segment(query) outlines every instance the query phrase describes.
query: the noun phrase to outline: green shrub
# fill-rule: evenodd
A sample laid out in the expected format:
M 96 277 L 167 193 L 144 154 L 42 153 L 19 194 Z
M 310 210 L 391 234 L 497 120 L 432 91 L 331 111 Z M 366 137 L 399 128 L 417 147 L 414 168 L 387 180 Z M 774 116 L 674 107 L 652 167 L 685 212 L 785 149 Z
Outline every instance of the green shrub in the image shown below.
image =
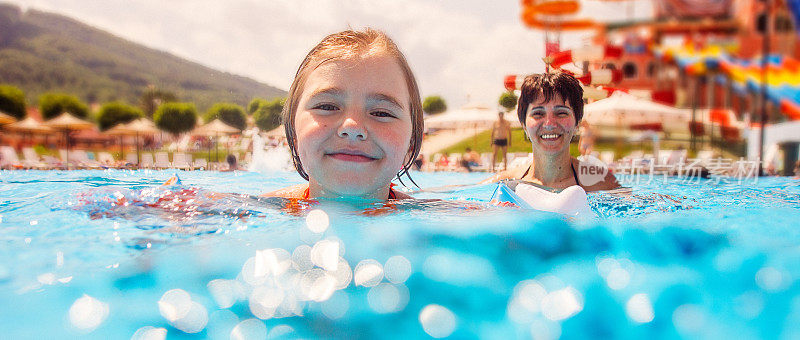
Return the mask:
M 126 123 L 144 116 L 143 112 L 139 109 L 121 102 L 111 102 L 103 105 L 98 114 L 98 124 L 100 129 L 104 131 L 120 123 Z
M 246 117 L 242 107 L 236 104 L 230 103 L 216 103 L 206 113 L 203 120 L 207 123 L 219 118 L 223 122 L 240 130 L 243 130 L 246 126 Z
M 254 116 L 255 123 L 258 128 L 264 131 L 269 131 L 274 129 L 281 124 L 281 114 L 285 101 L 282 97 L 263 104 L 255 111 Z
M 499 99 L 498 103 L 508 111 L 513 110 L 516 106 L 518 101 L 518 97 L 516 95 L 513 91 L 507 91 L 509 92 L 504 92 L 499 98 Z
M 437 114 L 446 111 L 447 107 L 446 103 L 442 97 L 438 96 L 429 96 L 424 99 L 423 104 L 423 111 L 430 115 Z
M 87 118 L 89 113 L 88 106 L 82 102 L 76 97 L 71 95 L 60 93 L 46 93 L 39 97 L 39 108 L 44 119 L 47 120 L 56 117 L 64 112 L 68 112 L 79 118 Z
M 18 119 L 23 119 L 26 115 L 26 101 L 24 92 L 15 86 L 9 85 L 0 85 L 0 111 L 10 115 Z
M 255 99 L 251 100 L 247 107 L 247 114 L 252 115 L 257 111 L 260 106 L 268 103 L 270 102 L 265 99 L 261 98 L 253 98 Z
M 188 103 L 166 103 L 159 106 L 159 107 L 154 114 L 154 121 L 157 127 L 163 130 L 171 133 L 175 135 L 185 132 L 191 131 L 195 127 L 197 120 L 197 112 L 194 104 Z

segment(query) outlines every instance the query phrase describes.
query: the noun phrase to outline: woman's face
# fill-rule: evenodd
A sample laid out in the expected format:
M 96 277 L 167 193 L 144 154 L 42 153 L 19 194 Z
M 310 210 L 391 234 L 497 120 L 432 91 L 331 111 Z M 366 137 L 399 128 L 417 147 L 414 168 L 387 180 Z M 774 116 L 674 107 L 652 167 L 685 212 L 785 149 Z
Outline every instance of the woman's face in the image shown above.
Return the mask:
M 556 155 L 564 153 L 569 153 L 569 148 L 570 142 L 575 132 L 576 126 L 575 115 L 570 105 L 560 95 L 555 94 L 551 101 L 545 102 L 533 102 L 528 105 L 525 123 L 525 128 L 527 133 L 531 140 L 534 153 L 542 153 L 550 155 Z
M 368 57 L 329 61 L 324 63 L 308 75 L 294 119 L 298 154 L 303 167 L 309 176 L 310 188 L 322 188 L 324 197 L 357 196 L 368 198 L 385 191 L 394 176 L 402 167 L 408 151 L 412 134 L 412 124 L 410 112 L 410 97 L 403 72 L 393 57 L 385 55 L 374 55 Z

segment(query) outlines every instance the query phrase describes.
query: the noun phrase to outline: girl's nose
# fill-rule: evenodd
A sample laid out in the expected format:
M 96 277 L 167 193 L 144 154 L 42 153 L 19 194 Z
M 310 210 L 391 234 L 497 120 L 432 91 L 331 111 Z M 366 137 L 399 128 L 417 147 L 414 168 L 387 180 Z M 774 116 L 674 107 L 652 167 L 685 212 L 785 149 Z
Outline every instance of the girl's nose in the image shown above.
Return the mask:
M 367 133 L 363 125 L 358 118 L 347 115 L 344 119 L 337 132 L 339 137 L 346 138 L 355 141 L 363 141 L 367 139 Z

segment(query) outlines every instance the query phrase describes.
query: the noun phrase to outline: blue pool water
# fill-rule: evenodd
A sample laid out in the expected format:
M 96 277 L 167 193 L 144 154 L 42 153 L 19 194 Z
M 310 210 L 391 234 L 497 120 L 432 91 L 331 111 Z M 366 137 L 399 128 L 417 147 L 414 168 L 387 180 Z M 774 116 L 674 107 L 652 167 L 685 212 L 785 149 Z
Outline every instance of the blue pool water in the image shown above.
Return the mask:
M 249 197 L 302 181 L 295 173 L 253 173 L 179 172 L 181 186 L 160 187 L 175 171 L 107 171 L 0 171 L 0 338 L 204 338 L 247 339 L 312 337 L 341 338 L 496 338 L 573 339 L 596 338 L 800 338 L 800 179 L 767 178 L 741 183 L 726 180 L 686 183 L 676 178 L 630 181 L 634 191 L 626 195 L 590 194 L 590 202 L 598 219 L 570 220 L 554 214 L 493 206 L 486 203 L 495 186 L 458 186 L 478 182 L 486 174 L 442 173 L 414 173 L 415 180 L 424 188 L 454 185 L 447 190 L 430 190 L 412 194 L 422 200 L 393 205 L 333 202 L 288 207 L 281 201 Z

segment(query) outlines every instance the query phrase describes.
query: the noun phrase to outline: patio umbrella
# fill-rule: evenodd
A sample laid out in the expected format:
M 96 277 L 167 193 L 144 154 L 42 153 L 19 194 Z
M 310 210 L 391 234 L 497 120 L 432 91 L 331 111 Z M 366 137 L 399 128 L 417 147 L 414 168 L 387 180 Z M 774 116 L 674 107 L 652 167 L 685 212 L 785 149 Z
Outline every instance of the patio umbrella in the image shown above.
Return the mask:
M 661 129 L 681 132 L 685 131 L 690 118 L 687 110 L 673 107 L 637 97 L 623 92 L 615 92 L 607 98 L 585 105 L 583 120 L 595 126 L 613 127 L 645 130 L 654 129 Z
M 124 158 L 124 149 L 123 136 L 132 136 L 137 133 L 128 126 L 129 123 L 120 123 L 105 131 L 104 133 L 109 135 L 116 136 L 120 136 L 120 149 L 122 158 Z
M 17 120 L 13 117 L 5 113 L 0 111 L 0 125 L 2 125 L 12 123 L 16 121 Z
M 191 134 L 210 137 L 215 135 L 219 140 L 219 135 L 224 134 L 228 135 L 241 132 L 240 130 L 225 123 L 218 119 L 216 119 L 211 122 L 201 126 L 195 129 Z M 218 148 L 215 142 L 216 154 L 217 154 L 216 161 L 219 162 L 218 155 Z M 210 146 L 209 148 L 209 159 L 210 157 Z
M 35 134 L 47 134 L 53 132 L 53 129 L 49 127 L 44 125 L 40 122 L 29 116 L 23 120 L 12 123 L 6 127 L 10 130 L 17 131 L 22 133 Z
M 67 112 L 64 112 L 57 117 L 45 122 L 45 125 L 58 130 L 62 130 L 64 133 L 67 151 L 66 160 L 67 165 L 69 169 L 69 152 L 70 148 L 69 141 L 69 132 L 72 130 L 82 130 L 94 128 L 95 124 L 91 122 L 77 118 Z
M 161 132 L 153 121 L 146 118 L 140 118 L 127 124 L 125 127 L 133 131 L 134 139 L 135 144 L 136 142 L 136 159 L 139 160 L 139 135 L 154 135 Z

